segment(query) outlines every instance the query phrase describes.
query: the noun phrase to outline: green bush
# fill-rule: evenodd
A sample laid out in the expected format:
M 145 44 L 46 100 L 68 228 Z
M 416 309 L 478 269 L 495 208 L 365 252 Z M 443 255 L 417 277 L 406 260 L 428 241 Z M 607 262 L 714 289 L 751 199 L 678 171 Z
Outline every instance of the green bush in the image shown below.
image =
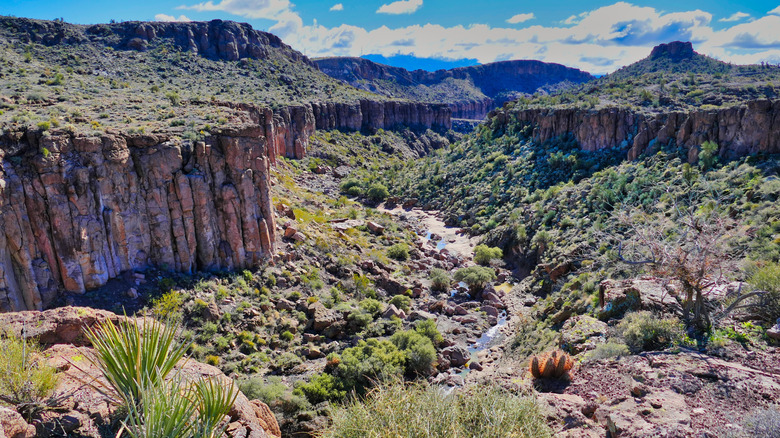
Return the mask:
M 361 308 L 372 315 L 375 318 L 384 310 L 385 306 L 382 302 L 372 298 L 366 298 L 359 303 L 360 308 Z
M 367 197 L 373 201 L 380 202 L 388 198 L 389 194 L 387 187 L 381 184 L 377 183 L 376 184 L 372 184 L 369 188 L 367 192 Z
M 503 253 L 500 248 L 492 247 L 482 244 L 475 246 L 474 253 L 474 262 L 481 265 L 486 266 L 490 265 L 493 260 L 499 260 L 503 257 Z
M 472 267 L 462 268 L 455 272 L 455 281 L 462 281 L 466 283 L 472 291 L 479 291 L 484 288 L 487 283 L 493 281 L 496 277 L 495 270 L 491 268 L 480 266 L 470 266 Z
M 410 310 L 412 301 L 410 297 L 403 295 L 395 295 L 389 302 L 389 304 L 393 305 L 397 308 L 407 312 Z
M 341 183 L 340 188 L 341 192 L 345 193 L 349 195 L 350 190 L 355 188 L 362 192 L 361 185 L 360 181 L 354 178 L 349 178 Z
M 336 410 L 333 414 L 333 424 L 321 434 L 323 438 L 360 438 L 369 436 L 373 438 L 424 437 L 494 438 L 503 437 L 530 438 L 542 438 L 551 437 L 552 433 L 546 422 L 543 410 L 536 400 L 530 396 L 520 397 L 493 386 L 478 386 L 448 395 L 439 388 L 420 384 L 412 385 L 396 384 L 383 386 L 372 392 L 365 401 L 357 400 Z
M 435 319 L 426 319 L 417 322 L 415 326 L 415 330 L 422 335 L 428 337 L 432 341 L 434 345 L 439 346 L 443 341 L 443 337 L 439 331 L 437 327 Z
M 367 388 L 371 387 L 373 382 L 380 381 L 399 376 L 403 373 L 406 356 L 397 346 L 388 340 L 381 340 L 372 338 L 367 340 L 360 340 L 357 346 L 345 349 L 341 355 L 339 364 L 334 374 L 341 380 L 345 390 L 349 391 L 354 390 L 360 394 L 364 394 Z
M 402 243 L 398 243 L 388 248 L 387 252 L 387 256 L 392 259 L 399 261 L 404 261 L 408 260 L 409 256 L 409 248 L 406 244 Z
M 275 376 L 268 377 L 267 384 L 261 377 L 256 377 L 239 382 L 239 389 L 251 400 L 257 399 L 270 406 L 284 395 L 288 387 L 282 382 L 281 377 Z
M 763 320 L 771 325 L 780 317 L 780 263 L 767 263 L 754 271 L 749 279 L 749 283 L 754 290 L 767 292 L 768 293 L 756 301 L 756 311 Z
M 648 311 L 640 311 L 626 314 L 623 319 L 617 326 L 617 331 L 623 338 L 626 344 L 632 352 L 636 352 L 658 350 L 664 349 L 676 344 L 682 340 L 684 332 L 684 326 L 676 317 L 663 317 Z
M 47 365 L 42 355 L 40 345 L 34 341 L 22 339 L 14 335 L 0 333 L 0 385 L 0 401 L 16 407 L 27 418 L 33 414 L 36 406 L 42 407 L 46 398 L 50 396 L 57 384 L 58 377 L 54 368 Z
M 446 292 L 449 288 L 451 283 L 451 279 L 447 271 L 437 268 L 431 269 L 429 277 L 431 282 L 431 289 L 435 291 Z
M 297 386 L 293 393 L 296 395 L 304 396 L 312 404 L 317 404 L 326 401 L 341 401 L 346 395 L 346 391 L 343 390 L 341 381 L 329 374 L 318 374 L 313 376 L 308 382 L 302 383 Z
M 405 354 L 405 370 L 406 374 L 411 376 L 420 375 L 426 376 L 432 374 L 437 357 L 436 350 L 431 340 L 427 337 L 413 330 L 409 330 L 395 333 L 389 340 Z
M 600 344 L 586 355 L 586 360 L 590 361 L 591 360 L 612 359 L 629 355 L 630 351 L 626 344 L 613 342 L 608 342 L 604 344 Z

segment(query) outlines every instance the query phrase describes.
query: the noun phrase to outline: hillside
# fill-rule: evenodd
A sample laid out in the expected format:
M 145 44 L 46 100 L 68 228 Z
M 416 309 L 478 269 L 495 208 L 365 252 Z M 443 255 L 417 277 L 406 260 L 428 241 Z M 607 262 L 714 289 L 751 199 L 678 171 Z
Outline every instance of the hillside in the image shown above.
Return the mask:
M 524 108 L 572 108 L 597 109 L 621 107 L 652 114 L 674 111 L 689 111 L 697 109 L 718 109 L 739 105 L 751 100 L 776 98 L 780 95 L 775 85 L 780 79 L 780 67 L 771 64 L 753 65 L 736 65 L 724 63 L 695 52 L 691 43 L 677 41 L 655 47 L 647 58 L 590 82 L 552 96 L 537 96 L 519 99 L 517 105 Z
M 440 102 L 450 104 L 455 118 L 483 119 L 490 110 L 518 97 L 536 93 L 547 94 L 556 93 L 592 79 L 587 73 L 560 65 L 533 61 L 505 61 L 476 66 L 429 72 L 421 70 L 409 71 L 401 68 L 384 65 L 360 58 L 337 57 L 313 60 L 324 73 L 358 88 L 395 98 L 403 98 L 427 102 Z

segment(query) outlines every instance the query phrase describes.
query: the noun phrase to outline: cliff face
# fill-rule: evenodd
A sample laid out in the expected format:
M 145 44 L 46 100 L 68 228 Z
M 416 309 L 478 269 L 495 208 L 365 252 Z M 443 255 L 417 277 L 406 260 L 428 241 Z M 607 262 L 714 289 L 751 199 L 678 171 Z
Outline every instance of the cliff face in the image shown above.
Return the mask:
M 249 123 L 224 129 L 195 143 L 164 135 L 126 135 L 110 132 L 98 137 L 58 132 L 45 135 L 37 131 L 6 131 L 0 139 L 0 311 L 33 310 L 48 306 L 61 290 L 80 292 L 101 286 L 121 272 L 156 265 L 182 272 L 218 269 L 239 269 L 253 266 L 274 253 L 276 239 L 268 170 L 279 157 L 304 158 L 310 136 L 318 129 L 391 129 L 403 126 L 419 129 L 451 127 L 448 106 L 400 102 L 363 101 L 348 104 L 319 103 L 271 109 L 242 104 L 217 103 L 247 112 Z
M 719 156 L 730 158 L 761 152 L 768 153 L 780 153 L 780 101 L 756 100 L 742 106 L 713 110 L 702 110 L 685 113 L 676 112 L 653 115 L 648 115 L 625 109 L 612 108 L 593 111 L 574 109 L 544 110 L 498 110 L 490 116 L 496 117 L 503 123 L 514 121 L 531 124 L 534 128 L 533 136 L 541 142 L 569 133 L 573 134 L 584 150 L 593 151 L 606 148 L 621 147 L 628 148 L 628 159 L 632 160 L 653 146 L 677 145 L 688 148 L 690 161 L 698 160 L 698 148 L 704 141 L 713 141 L 719 144 Z
M 233 269 L 252 266 L 273 253 L 275 239 L 268 178 L 269 164 L 265 138 L 257 127 L 247 126 L 232 129 L 193 144 L 162 136 L 128 136 L 107 134 L 100 137 L 73 136 L 63 133 L 41 136 L 33 132 L 6 134 L 1 141 L 5 152 L 14 152 L 12 157 L 3 159 L 0 182 L 0 311 L 38 309 L 50 303 L 61 289 L 77 292 L 100 286 L 123 271 L 157 265 L 184 272 L 222 268 Z
M 339 57 L 319 59 L 314 61 L 321 71 L 356 87 L 393 97 L 399 97 L 427 101 L 437 101 L 449 104 L 455 118 L 483 119 L 490 110 L 523 93 L 531 94 L 540 91 L 549 91 L 588 81 L 594 78 L 590 74 L 561 65 L 527 60 L 497 62 L 483 65 L 430 72 L 421 70 L 409 71 L 401 68 L 384 65 L 360 58 Z M 456 81 L 466 81 L 470 86 L 465 88 Z
M 83 25 L 76 25 L 60 22 L 8 17 L 1 17 L 0 20 L 6 28 L 13 28 L 22 40 L 46 45 L 100 43 L 118 50 L 133 50 L 144 51 L 155 44 L 169 44 L 179 50 L 192 52 L 208 58 L 235 61 L 243 58 L 262 59 L 269 57 L 270 51 L 275 49 L 291 59 L 309 65 L 314 65 L 308 58 L 284 44 L 280 38 L 272 34 L 255 30 L 249 24 L 218 20 L 206 22 L 127 22 L 107 24 Z

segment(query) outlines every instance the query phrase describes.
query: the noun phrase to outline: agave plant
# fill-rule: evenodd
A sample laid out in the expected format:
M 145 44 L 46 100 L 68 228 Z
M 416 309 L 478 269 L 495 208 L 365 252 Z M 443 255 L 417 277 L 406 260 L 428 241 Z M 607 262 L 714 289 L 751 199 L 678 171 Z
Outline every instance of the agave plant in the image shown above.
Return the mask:
M 144 388 L 148 386 L 155 387 L 165 380 L 183 356 L 188 347 L 187 344 L 176 344 L 176 327 L 155 321 L 146 322 L 142 328 L 134 322 L 126 319 L 115 325 L 111 320 L 98 324 L 96 328 L 88 328 L 86 334 L 92 344 L 96 354 L 95 364 L 101 371 L 116 395 L 129 406 L 138 404 L 143 400 Z

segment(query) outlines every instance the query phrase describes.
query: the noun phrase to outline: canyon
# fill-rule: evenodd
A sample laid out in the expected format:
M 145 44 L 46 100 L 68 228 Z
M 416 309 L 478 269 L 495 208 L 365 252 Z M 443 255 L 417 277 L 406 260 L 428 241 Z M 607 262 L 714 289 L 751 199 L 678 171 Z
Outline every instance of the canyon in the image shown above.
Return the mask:
M 611 148 L 627 149 L 627 160 L 634 160 L 644 153 L 653 151 L 657 147 L 674 145 L 688 149 L 689 162 L 698 161 L 699 146 L 706 141 L 713 141 L 719 145 L 719 156 L 726 158 L 735 158 L 751 154 L 780 152 L 780 100 L 755 100 L 732 107 L 684 112 L 671 112 L 659 114 L 649 114 L 626 108 L 606 108 L 597 110 L 569 109 L 514 109 L 508 106 L 490 114 L 501 124 L 520 122 L 533 126 L 533 137 L 542 143 L 569 134 L 573 135 L 583 150 L 594 151 Z
M 482 65 L 430 72 L 422 70 L 409 71 L 402 68 L 382 65 L 363 58 L 335 57 L 313 60 L 321 71 L 352 86 L 390 97 L 447 103 L 452 109 L 454 119 L 484 119 L 490 110 L 522 95 L 556 91 L 592 80 L 593 76 L 585 72 L 557 64 L 528 60 L 502 61 Z

